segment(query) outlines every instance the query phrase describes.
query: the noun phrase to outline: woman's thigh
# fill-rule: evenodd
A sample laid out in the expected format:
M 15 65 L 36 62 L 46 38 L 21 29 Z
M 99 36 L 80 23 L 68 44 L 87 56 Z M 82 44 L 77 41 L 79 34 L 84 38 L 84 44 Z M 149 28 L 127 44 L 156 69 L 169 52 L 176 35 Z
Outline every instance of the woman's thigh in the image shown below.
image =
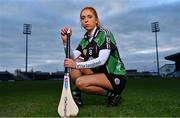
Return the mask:
M 84 75 L 80 77 L 76 80 L 76 85 L 79 86 L 87 87 L 88 86 L 96 86 L 104 88 L 104 89 L 113 90 L 113 88 L 110 82 L 104 73 L 96 73 L 98 74 Z
M 73 80 L 74 81 L 79 77 L 83 75 L 89 75 L 95 73 L 90 69 L 72 69 L 71 72 L 71 77 Z

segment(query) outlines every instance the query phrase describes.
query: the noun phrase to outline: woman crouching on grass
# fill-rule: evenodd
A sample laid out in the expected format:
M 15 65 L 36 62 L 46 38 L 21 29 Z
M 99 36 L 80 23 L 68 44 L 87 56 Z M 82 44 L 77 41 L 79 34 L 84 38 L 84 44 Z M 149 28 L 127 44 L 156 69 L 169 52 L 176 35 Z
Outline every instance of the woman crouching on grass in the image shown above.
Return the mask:
M 64 67 L 70 67 L 71 69 L 71 76 L 72 82 L 75 86 L 76 87 L 73 91 L 73 97 L 77 105 L 82 106 L 83 102 L 81 98 L 81 91 L 88 93 L 96 94 L 100 95 L 107 96 L 107 100 L 106 101 L 108 105 L 113 106 L 117 106 L 121 99 L 121 94 L 125 86 L 126 82 L 126 71 L 123 63 L 118 52 L 118 48 L 116 47 L 116 43 L 113 34 L 107 30 L 102 28 L 100 25 L 99 19 L 96 10 L 92 7 L 84 7 L 80 13 L 80 19 L 82 27 L 86 30 L 86 32 L 84 36 L 81 40 L 77 48 L 73 51 L 71 51 L 71 57 L 70 59 L 66 58 L 64 61 Z M 66 34 L 69 28 L 70 27 L 65 27 L 61 29 L 61 38 L 63 42 L 65 46 L 67 42 L 67 36 Z M 71 29 L 71 33 L 72 35 L 72 31 Z

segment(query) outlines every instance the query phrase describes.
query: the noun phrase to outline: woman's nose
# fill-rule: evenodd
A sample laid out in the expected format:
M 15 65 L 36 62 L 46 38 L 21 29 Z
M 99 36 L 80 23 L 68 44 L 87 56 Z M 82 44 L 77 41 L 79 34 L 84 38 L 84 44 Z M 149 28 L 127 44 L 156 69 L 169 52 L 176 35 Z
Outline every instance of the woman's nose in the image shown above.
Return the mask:
M 89 19 L 85 18 L 85 22 L 88 22 L 88 20 Z

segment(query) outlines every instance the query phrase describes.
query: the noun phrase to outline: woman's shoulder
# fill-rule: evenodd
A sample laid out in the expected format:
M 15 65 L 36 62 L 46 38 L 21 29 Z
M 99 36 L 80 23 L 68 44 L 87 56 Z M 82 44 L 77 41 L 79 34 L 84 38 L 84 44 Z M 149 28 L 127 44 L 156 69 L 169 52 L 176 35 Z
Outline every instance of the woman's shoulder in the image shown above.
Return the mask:
M 98 28 L 100 29 L 100 31 L 106 35 L 112 35 L 111 31 L 106 28 L 102 27 Z
M 82 45 L 87 45 L 88 44 L 88 40 L 84 37 L 82 39 L 81 37 L 79 44 Z
M 111 31 L 107 29 L 103 28 L 100 28 L 100 31 L 103 32 L 104 36 L 109 39 L 115 44 L 116 44 L 115 38 L 114 37 Z

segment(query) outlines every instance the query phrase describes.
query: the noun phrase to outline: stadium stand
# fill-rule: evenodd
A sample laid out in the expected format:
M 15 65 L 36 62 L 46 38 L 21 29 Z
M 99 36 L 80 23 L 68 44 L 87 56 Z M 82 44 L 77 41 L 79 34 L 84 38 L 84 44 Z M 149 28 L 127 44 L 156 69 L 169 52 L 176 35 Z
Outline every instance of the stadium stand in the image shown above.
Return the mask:
M 0 71 L 0 80 L 3 81 L 14 81 L 15 79 L 14 75 L 7 71 Z
M 165 57 L 165 59 L 172 61 L 176 62 L 175 63 L 175 67 L 176 67 L 174 72 L 170 74 L 172 75 L 169 76 L 176 77 L 180 77 L 180 52 L 178 53 L 176 53 Z

